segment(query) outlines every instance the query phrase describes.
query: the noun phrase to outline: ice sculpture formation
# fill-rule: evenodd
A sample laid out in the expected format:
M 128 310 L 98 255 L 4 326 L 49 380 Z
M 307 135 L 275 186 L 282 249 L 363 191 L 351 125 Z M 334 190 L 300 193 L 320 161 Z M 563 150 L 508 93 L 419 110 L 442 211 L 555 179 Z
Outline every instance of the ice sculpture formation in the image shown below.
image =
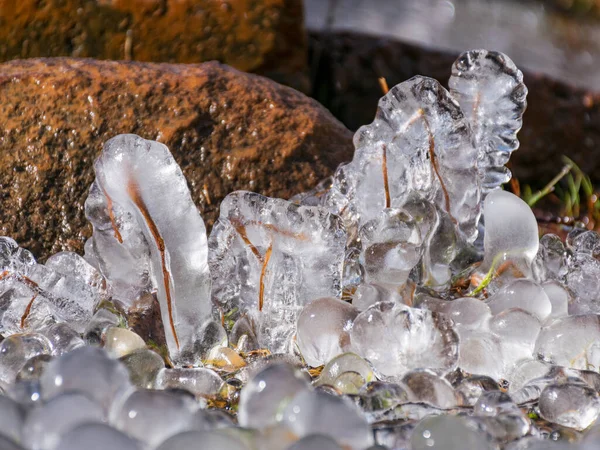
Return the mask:
M 195 348 L 202 332 L 212 320 L 212 309 L 210 301 L 210 289 L 211 283 L 208 265 L 208 251 L 205 225 L 192 199 L 183 173 L 166 146 L 160 143 L 146 140 L 134 135 L 120 135 L 108 141 L 94 166 L 96 178 L 86 202 L 86 216 L 93 226 L 93 235 L 86 244 L 86 259 L 98 268 L 112 287 L 114 298 L 130 304 L 143 293 L 155 290 L 159 301 L 169 353 L 174 362 L 193 362 Z

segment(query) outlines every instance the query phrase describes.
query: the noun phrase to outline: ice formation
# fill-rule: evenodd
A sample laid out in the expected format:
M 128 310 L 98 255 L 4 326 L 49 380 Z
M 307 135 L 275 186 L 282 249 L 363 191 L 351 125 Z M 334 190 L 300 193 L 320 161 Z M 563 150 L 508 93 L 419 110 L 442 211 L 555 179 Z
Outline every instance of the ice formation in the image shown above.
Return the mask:
M 100 270 L 112 288 L 114 299 L 130 304 L 143 293 L 155 290 L 159 300 L 168 348 L 172 360 L 179 362 L 193 362 L 195 349 L 212 317 L 210 298 L 210 276 L 208 266 L 208 250 L 204 223 L 192 199 L 183 173 L 166 146 L 160 143 L 146 140 L 134 135 L 121 135 L 108 141 L 94 166 L 96 178 L 86 202 L 86 216 L 94 227 L 93 235 L 86 244 L 86 258 Z
M 357 132 L 355 158 L 310 192 L 288 201 L 235 191 L 222 202 L 220 217 L 207 241 L 201 217 L 192 202 L 183 174 L 164 145 L 134 136 L 120 136 L 108 142 L 96 165 L 96 176 L 85 209 L 95 231 L 86 245 L 86 259 L 71 253 L 54 254 L 43 266 L 10 238 L 0 238 L 0 448 L 8 450 L 181 450 L 199 446 L 219 450 L 387 450 L 452 449 L 499 450 L 596 449 L 600 442 L 600 235 L 575 227 L 564 242 L 550 234 L 538 239 L 537 223 L 529 207 L 517 197 L 498 188 L 510 175 L 504 164 L 516 147 L 526 93 L 521 74 L 505 55 L 478 50 L 462 54 L 453 67 L 449 93 L 436 81 L 419 76 L 395 87 L 382 99 L 376 121 Z M 154 297 L 159 301 L 163 329 L 151 326 Z
M 261 346 L 275 352 L 285 351 L 290 346 L 298 316 L 302 307 L 321 297 L 339 297 L 341 293 L 341 279 L 346 236 L 345 230 L 339 218 L 320 207 L 299 206 L 286 200 L 268 198 L 255 193 L 239 191 L 229 194 L 223 201 L 220 208 L 220 216 L 209 238 L 210 257 L 209 262 L 213 279 L 213 300 L 221 312 L 234 319 L 243 314 L 253 315 L 259 324 L 258 341 Z

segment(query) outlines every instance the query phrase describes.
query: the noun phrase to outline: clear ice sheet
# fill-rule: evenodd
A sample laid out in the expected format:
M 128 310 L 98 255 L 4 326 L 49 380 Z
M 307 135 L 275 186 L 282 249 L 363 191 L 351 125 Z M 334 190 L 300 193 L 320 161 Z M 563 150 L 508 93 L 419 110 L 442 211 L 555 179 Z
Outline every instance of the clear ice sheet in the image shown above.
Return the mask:
M 341 297 L 341 281 L 346 239 L 346 232 L 340 219 L 323 208 L 302 206 L 280 199 L 269 198 L 258 194 L 244 191 L 230 193 L 223 201 L 220 208 L 220 216 L 209 237 L 209 262 L 213 279 L 212 299 L 222 313 L 235 318 L 244 313 L 252 314 L 259 324 L 258 338 L 260 345 L 274 352 L 284 352 L 288 350 L 293 336 L 297 318 L 303 306 L 321 297 Z
M 210 277 L 208 265 L 208 248 L 204 223 L 193 201 L 184 175 L 166 146 L 160 143 L 143 139 L 134 135 L 120 135 L 108 141 L 94 166 L 96 178 L 86 202 L 86 216 L 95 229 L 86 246 L 86 257 L 99 268 L 113 288 L 113 297 L 129 305 L 143 292 L 157 290 L 168 348 L 172 360 L 177 363 L 195 363 L 193 352 L 202 330 L 212 318 L 212 306 L 210 300 Z

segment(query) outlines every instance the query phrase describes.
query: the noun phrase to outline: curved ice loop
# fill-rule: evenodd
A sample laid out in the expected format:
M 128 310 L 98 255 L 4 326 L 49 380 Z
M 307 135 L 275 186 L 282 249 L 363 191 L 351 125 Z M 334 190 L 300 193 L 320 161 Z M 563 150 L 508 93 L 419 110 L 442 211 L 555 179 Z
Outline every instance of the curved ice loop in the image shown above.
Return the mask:
M 334 212 L 342 216 L 346 222 L 360 226 L 379 215 L 384 208 L 400 208 L 411 198 L 419 197 L 432 203 L 449 216 L 460 236 L 467 242 L 473 242 L 477 234 L 477 225 L 480 213 L 480 188 L 477 169 L 478 153 L 472 145 L 468 124 L 458 104 L 436 80 L 419 75 L 392 88 L 380 101 L 375 120 L 369 125 L 361 127 L 354 136 L 355 153 L 352 162 L 339 167 L 334 177 L 333 185 L 327 196 L 326 204 Z
M 106 287 L 102 276 L 80 256 L 69 252 L 58 253 L 49 258 L 46 265 L 38 264 L 30 252 L 19 247 L 15 241 L 6 237 L 0 237 L 0 334 L 5 335 L 40 329 L 45 326 L 58 322 L 67 322 L 71 328 L 81 333 L 91 317 L 95 306 L 106 297 Z
M 507 56 L 498 52 L 482 50 L 473 50 L 461 54 L 452 67 L 452 74 L 449 80 L 450 93 L 458 102 L 471 129 L 472 142 L 479 154 L 479 170 L 484 196 L 490 191 L 509 181 L 511 176 L 510 172 L 505 166 L 512 152 L 519 148 L 519 142 L 516 136 L 522 125 L 522 117 L 527 105 L 526 98 L 528 91 L 523 82 L 523 74 Z
M 120 135 L 108 141 L 94 166 L 96 178 L 86 202 L 86 215 L 94 227 L 93 235 L 86 245 L 86 256 L 95 262 L 115 291 L 113 296 L 130 305 L 142 291 L 157 290 L 170 358 L 177 364 L 193 364 L 207 349 L 202 347 L 204 331 L 211 321 L 212 307 L 210 300 L 210 278 L 207 258 L 208 250 L 204 223 L 192 199 L 183 173 L 166 146 L 160 143 L 146 140 L 134 135 Z
M 255 193 L 238 191 L 230 194 L 221 202 L 219 219 L 214 226 L 209 239 L 209 262 L 213 279 L 213 300 L 225 317 L 234 320 L 242 314 L 249 314 L 257 318 L 260 325 L 259 336 L 259 345 L 274 352 L 282 352 L 288 349 L 293 336 L 298 315 L 304 305 L 321 297 L 341 297 L 341 280 L 346 238 L 346 233 L 340 218 L 319 207 L 300 206 L 284 200 L 265 197 Z

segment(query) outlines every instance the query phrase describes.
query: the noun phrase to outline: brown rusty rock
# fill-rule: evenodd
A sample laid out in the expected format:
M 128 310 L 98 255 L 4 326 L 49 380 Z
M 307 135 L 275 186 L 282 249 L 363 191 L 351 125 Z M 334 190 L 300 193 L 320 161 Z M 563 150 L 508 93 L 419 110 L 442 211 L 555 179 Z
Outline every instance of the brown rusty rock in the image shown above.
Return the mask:
M 268 74 L 295 73 L 304 69 L 306 58 L 306 39 L 303 27 L 303 9 L 302 0 L 43 0 L 2 0 L 0 4 L 0 61 L 22 58 L 63 56 L 118 60 L 128 59 L 151 62 L 196 63 L 215 60 L 231 65 L 241 70 Z
M 390 87 L 419 74 L 435 78 L 447 85 L 452 65 L 457 55 L 428 49 L 388 39 L 345 33 L 314 33 L 311 37 L 311 60 L 315 66 L 311 68 L 316 75 L 314 86 L 315 97 L 331 110 L 345 125 L 354 130 L 373 120 L 378 99 L 383 95 L 377 78 L 385 77 Z M 561 155 L 568 155 L 596 182 L 600 182 L 600 93 L 589 92 L 542 76 L 525 73 L 525 82 L 529 89 L 528 104 L 519 138 L 522 147 L 511 157 L 511 167 L 517 178 L 528 183 L 544 184 L 559 172 L 563 165 Z
M 145 294 L 138 298 L 125 314 L 127 318 L 128 327 L 142 338 L 145 342 L 149 343 L 155 348 L 166 347 L 166 341 L 159 303 L 155 295 L 149 294 Z
M 52 253 L 63 250 L 81 251 L 90 231 L 84 216 L 83 205 L 93 178 L 93 163 L 106 140 L 120 133 L 131 133 L 163 142 L 170 148 L 187 178 L 193 198 L 210 228 L 217 216 L 219 202 L 228 193 L 237 189 L 246 189 L 272 196 L 287 197 L 310 188 L 332 172 L 338 164 L 352 157 L 352 134 L 317 102 L 296 91 L 259 76 L 246 74 L 215 62 L 196 65 L 181 65 L 66 59 L 58 58 L 13 61 L 0 65 L 0 234 L 10 236 L 43 259 Z

